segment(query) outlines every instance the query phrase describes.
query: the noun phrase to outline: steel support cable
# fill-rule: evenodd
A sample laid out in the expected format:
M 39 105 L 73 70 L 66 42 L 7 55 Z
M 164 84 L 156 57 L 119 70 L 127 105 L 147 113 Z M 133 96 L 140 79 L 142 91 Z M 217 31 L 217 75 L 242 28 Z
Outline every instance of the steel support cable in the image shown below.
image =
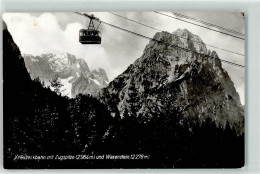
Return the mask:
M 239 55 L 242 56 L 246 56 L 244 55 L 243 54 L 228 50 L 214 46 L 201 42 L 197 41 L 191 39 L 176 35 L 177 34 L 171 34 L 177 37 L 192 41 L 200 44 L 201 45 L 205 44 L 207 46 L 217 49 L 227 52 Z M 111 14 L 119 17 L 130 21 L 144 26 L 158 31 L 163 32 L 163 30 L 158 29 L 142 23 L 136 21 L 122 16 L 111 12 L 107 12 Z
M 98 18 L 94 18 L 94 20 L 96 20 L 102 23 L 103 24 L 105 24 L 114 28 L 116 28 L 129 33 L 146 39 L 157 42 L 159 44 L 164 44 L 164 45 L 179 49 L 183 50 L 187 52 L 192 52 L 201 56 L 209 57 L 215 59 L 217 58 L 204 54 L 200 53 L 199 53 L 195 51 L 185 48 L 183 48 L 173 44 L 169 44 L 153 38 L 137 33 L 123 28 L 106 22 L 104 21 L 99 20 Z M 236 63 L 225 60 L 218 58 L 220 61 L 227 63 L 231 65 L 240 67 L 244 68 L 244 66 Z M 76 13 L 81 15 L 85 17 L 89 17 L 90 15 L 83 13 L 85 14 L 77 13 L 76 11 Z
M 237 31 L 233 30 L 220 26 L 207 22 L 203 21 L 199 19 L 194 18 L 181 14 L 174 12 L 168 12 L 174 14 L 176 16 L 177 16 L 191 20 L 201 23 L 205 25 L 206 25 L 219 29 L 235 34 L 239 35 L 244 36 L 244 34 Z
M 191 22 L 178 18 L 173 16 L 169 15 L 159 12 L 155 11 L 155 13 L 169 17 L 175 19 L 185 22 L 191 24 L 201 27 L 207 29 L 220 33 L 226 35 L 239 39 L 244 40 L 246 39 L 236 36 L 235 36 L 231 34 L 230 34 L 220 31 L 214 29 L 204 26 Z

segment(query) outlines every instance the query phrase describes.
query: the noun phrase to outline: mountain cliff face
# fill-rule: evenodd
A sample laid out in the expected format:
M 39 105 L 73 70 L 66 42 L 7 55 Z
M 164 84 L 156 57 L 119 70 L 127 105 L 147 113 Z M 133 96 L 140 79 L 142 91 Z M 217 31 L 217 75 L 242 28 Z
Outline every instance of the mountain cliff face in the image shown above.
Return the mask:
M 66 168 L 70 169 L 89 168 L 198 168 L 240 168 L 244 166 L 244 133 L 237 137 L 237 133 L 230 125 L 238 129 L 243 123 L 243 110 L 240 104 L 238 95 L 235 91 L 233 84 L 226 72 L 221 67 L 221 63 L 214 53 L 206 52 L 216 57 L 216 59 L 201 58 L 195 55 L 188 61 L 189 57 L 168 47 L 164 53 L 164 48 L 151 42 L 146 48 L 143 56 L 132 65 L 106 88 L 102 90 L 100 97 L 110 107 L 110 111 L 121 115 L 125 119 L 112 119 L 105 105 L 101 104 L 96 98 L 80 95 L 72 99 L 60 96 L 46 88 L 37 80 L 31 80 L 19 49 L 12 39 L 4 23 L 3 40 L 3 87 L 4 163 L 4 169 L 27 169 Z M 15 159 L 18 154 L 32 156 L 39 155 L 44 156 L 57 155 L 61 157 L 69 153 L 73 156 L 80 154 L 139 154 L 145 158 L 138 160 L 123 160 L 119 159 L 107 160 L 88 160 L 82 163 L 77 160 L 62 161 L 58 160 L 21 160 Z M 192 131 L 180 123 L 179 115 L 192 119 L 201 121 L 208 117 L 202 124 L 194 126 Z M 104 72 L 100 69 L 91 75 L 87 76 L 92 81 L 104 78 Z M 216 128 L 215 123 L 223 124 L 220 120 L 220 117 L 228 122 L 226 129 Z M 159 39 L 164 36 L 173 37 L 168 33 L 158 33 L 155 37 Z M 203 50 L 199 45 L 193 45 L 194 49 Z M 81 69 L 88 69 L 82 61 Z M 77 66 L 72 60 L 72 65 Z
M 109 105 L 110 111 L 114 114 L 119 113 L 121 117 L 124 117 L 124 112 L 131 116 L 142 117 L 146 122 L 155 115 L 166 114 L 172 112 L 178 113 L 192 122 L 194 121 L 202 123 L 206 118 L 210 118 L 215 122 L 217 126 L 225 128 L 227 122 L 241 134 L 244 130 L 244 110 L 240 102 L 239 96 L 227 72 L 222 68 L 222 64 L 216 52 L 208 50 L 199 36 L 194 35 L 186 29 L 182 30 L 178 29 L 173 34 L 166 32 L 160 32 L 155 34 L 154 39 L 161 41 L 166 44 L 159 44 L 158 42 L 152 41 L 147 45 L 141 57 L 128 67 L 126 71 L 113 80 L 106 88 L 102 89 L 100 96 L 101 100 Z M 193 52 L 189 52 L 173 47 L 168 46 L 167 44 L 174 44 L 180 47 L 189 49 L 202 54 L 196 54 Z M 173 35 L 184 37 L 180 38 Z M 196 43 L 201 41 L 202 44 Z M 190 41 L 193 40 L 198 42 Z
M 101 88 L 105 87 L 108 83 L 108 79 L 105 71 L 101 68 L 97 70 L 90 71 L 90 70 L 86 62 L 82 59 L 76 59 L 76 57 L 72 55 L 67 53 L 57 55 L 51 54 L 43 54 L 40 56 L 34 56 L 27 54 L 23 54 L 23 55 L 27 69 L 30 73 L 32 79 L 39 77 L 41 81 L 43 81 L 47 85 L 57 76 L 62 85 L 61 90 L 62 95 L 65 95 L 69 97 L 75 97 L 78 93 L 85 94 L 90 94 L 96 97 Z

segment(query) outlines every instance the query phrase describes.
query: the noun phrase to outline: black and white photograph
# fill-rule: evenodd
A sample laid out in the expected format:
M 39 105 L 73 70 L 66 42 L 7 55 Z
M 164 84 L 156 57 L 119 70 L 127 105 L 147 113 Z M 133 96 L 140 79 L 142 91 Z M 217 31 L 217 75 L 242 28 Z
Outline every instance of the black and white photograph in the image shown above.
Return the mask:
M 245 20 L 245 14 L 240 11 L 189 11 L 111 12 L 30 12 L 17 13 L 13 12 L 3 13 L 3 136 L 3 161 L 5 169 L 176 169 L 236 169 L 245 167 Z

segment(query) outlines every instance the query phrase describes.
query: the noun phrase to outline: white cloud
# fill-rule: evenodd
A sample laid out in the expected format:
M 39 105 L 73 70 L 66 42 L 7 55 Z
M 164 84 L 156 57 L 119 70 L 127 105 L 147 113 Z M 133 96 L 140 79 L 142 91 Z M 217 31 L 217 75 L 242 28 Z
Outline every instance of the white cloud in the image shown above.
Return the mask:
M 9 30 L 12 35 L 14 40 L 19 47 L 22 53 L 25 53 L 34 55 L 38 55 L 46 53 L 51 53 L 58 54 L 62 53 L 67 52 L 74 55 L 78 58 L 83 58 L 88 64 L 91 69 L 95 69 L 101 67 L 105 69 L 109 77 L 114 77 L 118 75 L 118 71 L 113 69 L 110 64 L 109 59 L 104 48 L 99 45 L 88 45 L 88 46 L 80 44 L 78 41 L 79 30 L 83 28 L 83 25 L 79 23 L 69 23 L 64 31 L 60 27 L 56 18 L 53 14 L 49 13 L 44 13 L 37 17 L 33 17 L 32 15 L 25 13 L 5 13 L 3 16 L 4 21 L 6 22 Z

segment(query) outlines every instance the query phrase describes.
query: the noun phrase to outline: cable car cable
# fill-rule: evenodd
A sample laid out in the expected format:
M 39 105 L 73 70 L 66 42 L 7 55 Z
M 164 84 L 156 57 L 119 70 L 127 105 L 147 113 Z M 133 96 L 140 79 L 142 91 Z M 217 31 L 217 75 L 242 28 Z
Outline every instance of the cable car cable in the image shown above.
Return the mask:
M 219 29 L 224 30 L 231 33 L 239 35 L 244 36 L 244 34 L 240 32 L 226 28 L 225 28 L 221 26 L 216 25 L 208 22 L 203 21 L 199 19 L 194 18 L 187 16 L 184 15 L 179 13 L 173 12 L 168 12 L 174 14 L 176 16 L 177 16 L 191 20 L 201 23 L 205 25 L 206 25 Z
M 207 46 L 217 49 L 227 52 L 239 55 L 242 56 L 246 56 L 243 54 L 232 51 L 221 48 L 207 44 L 202 42 L 196 41 L 191 39 L 176 35 L 177 34 L 171 34 L 180 38 L 181 38 L 192 41 L 198 43 L 202 45 L 205 44 Z M 113 15 L 117 16 L 130 21 L 144 26 L 158 31 L 163 32 L 163 30 L 158 29 L 145 24 L 139 22 L 120 15 L 110 12 L 107 12 Z
M 103 21 L 101 22 L 112 27 L 122 30 L 127 32 L 138 36 L 146 39 L 158 42 L 160 44 L 165 44 L 165 45 L 179 49 L 181 49 L 187 52 L 195 52 L 193 53 L 198 54 L 203 56 L 210 57 L 215 59 L 215 57 L 210 56 L 200 53 L 197 52 L 192 50 L 180 47 L 173 44 L 162 43 L 160 40 L 154 39 L 147 36 L 141 35 L 143 34 L 136 33 L 132 31 L 122 28 L 106 22 Z M 229 64 L 240 67 L 244 68 L 244 66 L 236 63 L 224 60 L 219 58 L 222 61 Z
M 203 21 L 199 19 L 193 18 L 179 13 L 173 12 L 168 12 L 174 14 L 176 16 L 177 16 L 191 20 L 201 23 L 205 25 L 206 25 L 219 29 L 224 30 L 228 32 L 243 36 L 244 36 L 244 34 L 237 31 L 222 27 L 223 26 L 219 26 L 208 22 Z
M 195 25 L 203 28 L 208 29 L 213 31 L 218 32 L 222 34 L 230 36 L 238 39 L 244 40 L 246 39 L 236 36 L 235 36 L 231 34 L 226 33 L 224 32 L 209 28 L 210 27 L 206 27 L 195 23 L 184 20 L 176 17 L 165 14 L 160 12 L 154 11 L 155 13 L 169 17 L 175 19 L 185 22 L 187 22 L 187 23 Z
M 133 22 L 147 27 L 158 31 L 163 31 L 161 30 L 150 26 L 136 21 L 123 16 L 110 12 L 106 12 L 111 14 L 119 17 Z
M 141 34 L 125 29 L 114 25 L 100 20 L 98 18 L 94 18 L 94 20 L 97 20 L 102 23 L 118 29 L 125 31 L 134 35 L 137 35 L 138 36 L 146 39 L 155 41 L 161 44 L 162 44 L 161 41 L 151 38 L 147 36 L 145 36 Z M 203 54 L 199 53 L 195 51 L 180 47 L 173 44 L 169 44 L 167 45 L 175 48 L 181 49 L 187 52 L 194 52 L 196 54 L 202 55 L 216 59 L 215 58 L 215 57 L 210 56 Z M 244 66 L 239 64 L 228 61 L 221 59 L 220 60 L 222 61 L 229 64 L 240 67 L 244 67 Z M 78 14 L 79 14 L 85 17 L 89 17 L 90 15 L 83 13 L 85 14 L 77 13 Z M 167 44 L 165 43 L 164 43 L 165 45 Z
M 171 44 L 163 43 L 162 41 L 152 38 L 149 37 L 132 31 L 128 30 L 112 24 L 102 21 L 97 18 L 97 19 L 93 18 L 95 19 L 93 20 L 97 20 L 102 23 L 118 29 L 125 31 L 129 33 L 146 39 L 157 42 L 159 44 L 163 44 L 174 48 L 181 49 L 187 52 L 193 52 L 193 53 L 207 57 L 210 57 L 214 59 L 216 58 L 205 54 L 199 53 L 195 51 L 188 49 L 177 46 L 173 44 Z M 219 60 L 232 65 L 240 67 L 244 68 L 243 67 L 245 66 L 236 63 L 224 60 L 219 58 Z M 85 17 L 87 17 L 90 15 L 83 13 L 84 14 L 78 13 L 76 14 L 79 14 Z

